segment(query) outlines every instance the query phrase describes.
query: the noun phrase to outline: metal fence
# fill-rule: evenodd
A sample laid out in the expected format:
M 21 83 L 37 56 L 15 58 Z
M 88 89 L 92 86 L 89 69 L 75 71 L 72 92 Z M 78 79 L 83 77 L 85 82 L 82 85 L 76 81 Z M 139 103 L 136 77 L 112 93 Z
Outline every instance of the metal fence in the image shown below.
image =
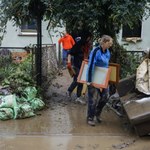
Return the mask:
M 54 44 L 43 44 L 42 47 L 42 66 L 38 66 L 36 63 L 36 56 L 35 54 L 37 50 L 36 44 L 31 47 L 0 47 L 0 65 L 1 67 L 5 65 L 6 63 L 5 59 L 4 61 L 4 55 L 6 59 L 6 56 L 10 58 L 12 60 L 7 63 L 19 63 L 25 60 L 25 58 L 29 55 L 27 54 L 32 54 L 31 57 L 31 69 L 32 67 L 31 74 L 32 72 L 31 76 L 36 78 L 37 74 L 36 70 L 38 67 L 42 68 L 42 72 L 41 76 L 42 80 L 42 85 L 44 85 L 48 84 L 50 80 L 51 80 L 53 76 L 58 70 L 57 60 L 56 53 L 56 45 Z
M 138 64 L 142 63 L 140 62 L 143 61 L 145 53 L 143 52 L 145 51 L 126 51 L 125 53 L 129 54 L 134 58 L 136 59 L 136 63 Z
M 53 75 L 57 73 L 59 69 L 58 68 L 59 62 L 61 62 L 61 57 L 56 57 L 60 55 L 56 53 L 56 45 L 54 44 L 43 44 L 42 47 L 42 65 L 40 66 L 37 65 L 35 59 L 36 61 L 36 56 L 35 54 L 37 50 L 36 44 L 31 47 L 0 47 L 0 58 L 2 58 L 4 54 L 5 55 L 10 55 L 11 53 L 11 57 L 14 62 L 20 62 L 24 60 L 24 58 L 29 54 L 27 53 L 32 53 L 32 59 L 31 63 L 32 69 L 32 76 L 35 77 L 36 75 L 36 71 L 37 67 L 41 67 L 42 71 L 42 83 L 44 83 L 44 85 L 49 84 L 49 82 L 53 77 Z M 134 58 L 134 61 L 129 58 L 127 58 L 129 65 L 130 63 L 130 68 L 135 67 L 135 64 L 139 65 L 144 58 L 144 51 L 124 51 L 126 52 L 121 52 L 121 53 L 125 53 L 130 55 L 130 57 Z M 116 59 L 117 59 L 117 54 L 115 55 Z M 4 64 L 7 62 L 3 62 Z M 2 64 L 0 65 L 3 66 Z M 118 54 L 120 55 L 122 54 Z M 2 61 L 0 62 L 2 63 Z

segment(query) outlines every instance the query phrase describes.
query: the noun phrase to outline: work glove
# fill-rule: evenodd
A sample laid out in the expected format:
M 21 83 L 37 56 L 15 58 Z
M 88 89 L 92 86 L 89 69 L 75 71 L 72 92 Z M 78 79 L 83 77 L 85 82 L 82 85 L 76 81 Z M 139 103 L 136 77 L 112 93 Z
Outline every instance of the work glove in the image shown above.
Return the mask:
M 71 62 L 69 63 L 67 63 L 67 67 L 70 71 L 72 67 Z

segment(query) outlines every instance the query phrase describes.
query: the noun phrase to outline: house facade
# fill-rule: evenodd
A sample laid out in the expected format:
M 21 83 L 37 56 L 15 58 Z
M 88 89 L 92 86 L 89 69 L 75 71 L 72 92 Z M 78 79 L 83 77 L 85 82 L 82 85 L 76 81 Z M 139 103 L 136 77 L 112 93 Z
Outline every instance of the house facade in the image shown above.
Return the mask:
M 150 32 L 149 28 L 150 24 L 150 16 L 148 19 L 144 20 L 143 21 L 137 29 L 132 33 L 129 29 L 125 32 L 124 32 L 123 28 L 122 28 L 117 36 L 118 38 L 118 42 L 126 48 L 127 50 L 132 51 L 141 51 L 150 48 Z M 31 45 L 37 44 L 37 32 L 34 30 L 24 30 L 18 27 L 14 26 L 13 26 L 12 22 L 8 22 L 7 25 L 6 33 L 4 37 L 2 42 L 1 47 L 25 47 Z M 53 30 L 47 30 L 48 21 L 42 22 L 42 23 L 42 44 L 56 44 L 56 48 L 58 51 L 58 39 L 60 38 L 60 34 L 59 33 L 65 29 L 61 28 L 57 28 Z
M 120 44 L 124 46 L 127 50 L 132 51 L 141 51 L 145 50 L 150 49 L 150 29 L 149 31 L 150 23 L 150 17 L 146 19 L 143 19 L 142 23 L 141 21 L 139 25 L 135 26 L 134 26 L 133 30 L 125 30 L 127 31 L 123 32 L 123 26 L 122 29 L 121 28 L 120 33 L 118 35 L 118 40 Z
M 12 23 L 10 20 L 7 24 L 6 33 L 2 41 L 1 47 L 26 47 L 32 45 L 30 46 L 37 44 L 37 33 L 35 29 L 30 28 L 30 26 L 27 27 L 22 29 L 22 28 L 15 26 L 14 27 Z M 57 29 L 53 30 L 47 30 L 48 21 L 43 21 L 42 24 L 42 44 L 46 45 L 53 44 L 57 44 L 59 37 L 60 37 L 59 32 L 55 33 L 55 30 L 60 31 L 64 29 L 55 28 Z

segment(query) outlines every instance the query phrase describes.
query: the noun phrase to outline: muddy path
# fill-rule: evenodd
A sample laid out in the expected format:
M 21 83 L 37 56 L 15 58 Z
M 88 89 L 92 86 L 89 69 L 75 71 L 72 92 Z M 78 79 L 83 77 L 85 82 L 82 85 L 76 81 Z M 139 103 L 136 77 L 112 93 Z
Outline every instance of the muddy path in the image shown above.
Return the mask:
M 31 150 L 35 149 L 37 150 L 41 149 L 46 150 L 116 150 L 120 149 L 127 150 L 150 150 L 150 137 L 143 137 L 141 138 L 137 136 L 133 128 L 131 128 L 126 118 L 120 118 L 113 112 L 109 109 L 105 108 L 102 114 L 103 123 L 98 124 L 94 127 L 87 125 L 86 120 L 86 115 L 87 105 L 76 104 L 72 101 L 68 101 L 66 95 L 66 91 L 72 79 L 71 78 L 66 70 L 63 70 L 62 74 L 58 76 L 53 81 L 49 87 L 46 92 L 46 105 L 47 107 L 43 110 L 37 113 L 37 116 L 29 118 L 17 120 L 0 121 L 0 133 L 1 143 L 0 150 L 21 150 L 19 149 L 26 150 L 26 149 Z M 24 145 L 26 141 L 28 144 Z M 22 144 L 24 147 L 23 149 Z

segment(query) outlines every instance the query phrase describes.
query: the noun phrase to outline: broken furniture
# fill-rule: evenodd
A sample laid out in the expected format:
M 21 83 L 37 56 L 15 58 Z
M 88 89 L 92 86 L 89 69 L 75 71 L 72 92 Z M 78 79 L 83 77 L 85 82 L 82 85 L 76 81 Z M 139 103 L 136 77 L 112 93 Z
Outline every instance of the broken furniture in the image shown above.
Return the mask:
M 136 100 L 130 100 L 123 104 L 123 106 L 132 126 L 134 127 L 138 135 L 141 136 L 146 135 L 150 133 L 150 97 L 146 97 L 148 98 L 144 98 Z
M 136 133 L 140 136 L 142 136 L 150 134 L 150 97 L 148 97 L 144 94 L 140 93 L 137 92 L 135 88 L 135 79 L 136 79 L 134 75 L 133 76 L 120 80 L 118 85 L 117 88 L 120 98 L 122 105 L 130 122 L 130 123 L 135 129 Z

